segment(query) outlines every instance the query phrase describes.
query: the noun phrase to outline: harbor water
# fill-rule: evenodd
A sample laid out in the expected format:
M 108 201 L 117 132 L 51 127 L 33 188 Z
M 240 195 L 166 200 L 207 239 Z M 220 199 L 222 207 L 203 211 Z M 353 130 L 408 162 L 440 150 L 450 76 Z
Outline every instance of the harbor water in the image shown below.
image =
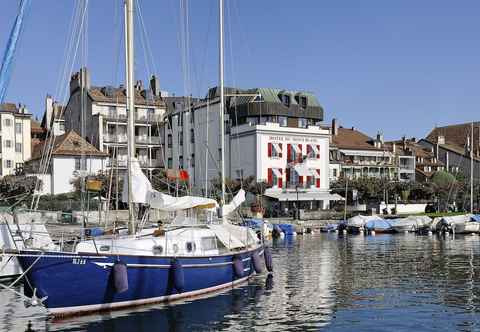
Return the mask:
M 320 330 L 339 331 L 412 331 L 417 330 L 440 331 L 480 331 L 480 236 L 417 236 L 412 234 L 355 236 L 328 233 L 300 236 L 272 242 L 272 249 L 275 270 L 272 278 L 264 274 L 256 276 L 244 286 L 191 300 L 165 305 L 159 304 L 132 309 L 56 321 L 47 318 L 45 310 L 40 308 L 26 308 L 18 296 L 5 290 L 0 290 L 0 331 L 24 331 L 28 329 L 36 331 L 287 331 L 316 331 Z

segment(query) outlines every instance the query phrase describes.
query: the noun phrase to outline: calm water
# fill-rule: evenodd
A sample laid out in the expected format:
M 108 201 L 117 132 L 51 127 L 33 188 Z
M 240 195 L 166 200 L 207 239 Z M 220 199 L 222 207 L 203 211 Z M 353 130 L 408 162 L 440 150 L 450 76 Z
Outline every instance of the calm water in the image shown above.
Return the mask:
M 249 331 L 254 330 L 267 331 L 322 330 L 345 331 L 404 331 L 425 330 L 438 331 L 445 330 L 480 331 L 480 236 L 469 236 L 444 239 L 411 235 L 341 236 L 334 234 L 300 236 L 294 240 L 273 242 L 275 270 L 272 280 L 265 275 L 257 276 L 247 286 L 192 301 L 180 302 L 174 305 L 156 305 L 137 309 L 56 322 L 47 319 L 44 310 L 37 308 L 24 309 L 23 304 L 18 298 L 5 291 L 0 291 L 0 331 L 24 331 L 30 320 L 35 331 Z

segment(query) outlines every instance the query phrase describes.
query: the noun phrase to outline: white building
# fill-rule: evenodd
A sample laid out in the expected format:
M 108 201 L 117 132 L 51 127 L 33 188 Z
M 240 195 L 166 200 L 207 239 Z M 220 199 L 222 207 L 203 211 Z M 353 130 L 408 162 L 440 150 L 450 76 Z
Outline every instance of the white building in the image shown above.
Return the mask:
M 311 203 L 315 201 L 315 207 L 325 208 L 333 197 L 329 193 L 329 130 L 319 126 L 323 118 L 323 110 L 314 95 L 304 92 L 275 89 L 256 89 L 242 90 L 226 88 L 225 163 L 226 176 L 232 179 L 244 179 L 252 175 L 259 182 L 266 181 L 269 187 L 265 194 L 282 202 L 297 201 L 297 191 L 299 201 L 308 201 L 307 207 L 312 207 Z M 220 172 L 220 148 L 219 93 L 216 87 L 209 91 L 207 98 L 190 106 L 187 98 L 175 107 L 170 109 L 166 119 L 165 135 L 167 168 L 184 169 L 188 171 L 194 192 L 201 193 Z
M 103 152 L 107 153 L 110 157 L 107 167 L 115 166 L 122 170 L 127 168 L 127 125 L 126 92 L 123 86 L 117 88 L 110 86 L 99 87 L 91 86 L 89 72 L 85 67 L 73 75 L 70 82 L 70 97 L 64 112 L 66 130 L 74 130 L 79 133 L 89 142 Z M 162 124 L 166 106 L 161 93 L 158 79 L 152 75 L 149 88 L 144 89 L 141 81 L 137 81 L 135 92 L 135 126 L 136 156 L 140 163 L 141 167 L 147 170 L 149 175 L 155 169 L 163 167 Z
M 10 103 L 0 104 L 0 176 L 11 175 L 22 170 L 25 162 L 31 158 L 31 115 L 25 107 L 21 105 L 18 107 L 14 104 Z
M 46 174 L 39 174 L 40 167 L 45 141 L 43 143 L 36 145 L 32 158 L 27 164 L 25 168 L 27 174 L 37 175 L 42 181 L 42 189 L 41 194 L 58 194 L 71 192 L 75 189 L 72 184 L 72 180 L 81 175 L 93 175 L 101 171 L 105 170 L 108 157 L 106 153 L 100 151 L 81 137 L 74 131 L 70 131 L 62 135 L 55 136 L 51 155 L 51 159 Z
M 48 131 L 52 131 L 55 136 L 63 135 L 65 132 L 65 122 L 64 113 L 65 107 L 54 100 L 52 96 L 47 95 L 45 99 L 45 112 L 41 122 L 42 127 Z
M 395 156 L 384 143 L 382 134 L 378 134 L 376 138 L 372 138 L 354 128 L 346 128 L 340 127 L 334 118 L 331 125 L 332 137 L 332 142 L 330 168 L 331 180 L 336 180 L 340 177 L 346 177 L 352 179 L 364 177 L 384 178 L 391 180 L 395 180 L 399 178 L 398 165 Z M 412 172 L 415 172 L 413 167 Z

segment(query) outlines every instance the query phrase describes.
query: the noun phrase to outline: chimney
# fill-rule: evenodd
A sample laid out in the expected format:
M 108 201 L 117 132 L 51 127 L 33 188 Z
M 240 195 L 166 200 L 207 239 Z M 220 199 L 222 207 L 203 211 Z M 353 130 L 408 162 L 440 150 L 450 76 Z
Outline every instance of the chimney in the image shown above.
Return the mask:
M 403 136 L 402 139 L 403 149 L 406 150 L 407 146 L 407 142 L 405 141 L 407 141 L 405 136 Z
M 382 146 L 384 142 L 383 132 L 382 134 L 382 132 L 378 132 L 377 135 L 377 140 Z
M 333 118 L 332 121 L 331 129 L 332 133 L 332 136 L 337 136 L 338 134 L 338 129 L 339 131 L 337 119 L 335 118 Z
M 392 151 L 395 155 L 396 151 L 396 145 L 397 144 L 393 143 L 392 147 Z
M 160 96 L 160 88 L 159 79 L 154 75 L 152 75 L 150 81 L 150 88 L 154 96 Z
M 49 130 L 51 126 L 53 115 L 53 98 L 49 95 L 47 95 L 45 101 L 45 123 L 42 125 L 46 126 L 44 127 Z
M 138 91 L 142 91 L 143 89 L 143 82 L 141 80 L 137 80 L 135 85 L 135 89 Z

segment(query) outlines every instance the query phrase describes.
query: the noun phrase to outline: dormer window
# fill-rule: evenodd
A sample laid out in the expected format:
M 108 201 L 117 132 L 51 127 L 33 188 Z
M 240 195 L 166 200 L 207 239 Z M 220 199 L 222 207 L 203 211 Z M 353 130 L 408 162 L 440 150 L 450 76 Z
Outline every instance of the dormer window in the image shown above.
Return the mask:
M 282 102 L 284 106 L 289 107 L 290 107 L 291 102 L 290 95 L 285 94 L 283 95 L 282 96 Z
M 300 96 L 299 99 L 300 106 L 305 109 L 307 108 L 307 97 L 305 96 Z

